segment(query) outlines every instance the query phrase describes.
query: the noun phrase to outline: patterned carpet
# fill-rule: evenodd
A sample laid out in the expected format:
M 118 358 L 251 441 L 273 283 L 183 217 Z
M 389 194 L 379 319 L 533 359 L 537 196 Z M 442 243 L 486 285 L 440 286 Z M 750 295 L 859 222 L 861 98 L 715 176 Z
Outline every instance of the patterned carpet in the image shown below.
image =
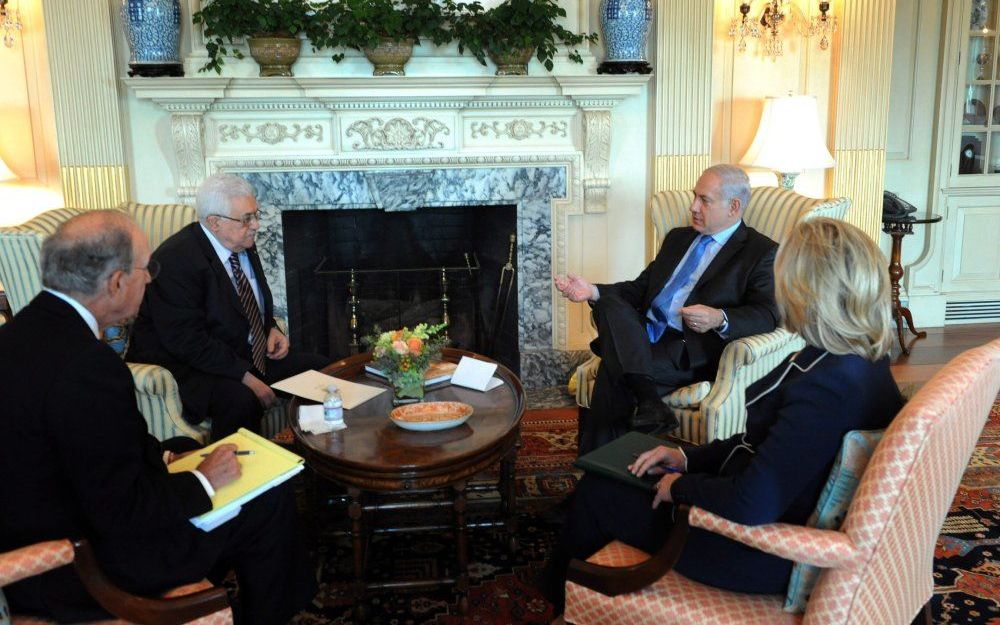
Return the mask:
M 932 602 L 935 624 L 952 624 L 1000 625 L 1000 397 L 992 408 L 990 417 L 981 435 L 945 522 L 936 546 L 934 571 L 935 593 Z
M 553 619 L 549 607 L 534 589 L 533 580 L 558 528 L 553 505 L 572 489 L 579 474 L 570 467 L 575 456 L 576 408 L 559 408 L 528 411 L 522 426 L 523 445 L 517 462 L 518 516 L 518 550 L 512 554 L 507 550 L 505 536 L 496 530 L 480 529 L 470 531 L 470 572 L 469 615 L 463 620 L 459 613 L 453 592 L 448 588 L 409 591 L 397 590 L 370 594 L 366 604 L 370 623 L 398 625 L 456 625 L 463 622 L 478 625 L 545 625 Z M 936 624 L 1000 625 L 1000 401 L 998 397 L 952 506 L 936 548 L 935 571 L 934 620 Z M 380 536 L 373 540 L 367 568 L 373 579 L 418 579 L 427 575 L 450 574 L 454 559 L 454 547 L 449 536 L 433 533 Z M 351 624 L 351 547 L 345 536 L 325 536 L 318 547 L 321 590 L 313 605 L 293 619 L 293 624 Z

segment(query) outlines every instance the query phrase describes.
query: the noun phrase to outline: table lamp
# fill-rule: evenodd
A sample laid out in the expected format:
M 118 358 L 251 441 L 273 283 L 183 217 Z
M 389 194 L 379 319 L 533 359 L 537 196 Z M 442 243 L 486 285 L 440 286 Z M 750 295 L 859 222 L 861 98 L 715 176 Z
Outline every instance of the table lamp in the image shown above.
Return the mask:
M 11 181 L 17 179 L 17 175 L 12 172 L 0 156 L 0 182 L 6 182 Z
M 806 169 L 825 169 L 833 166 L 835 162 L 827 148 L 819 127 L 816 98 L 812 96 L 789 96 L 767 97 L 765 103 L 757 133 L 749 149 L 740 161 L 740 165 L 766 168 L 776 171 L 781 188 L 792 189 L 797 175 Z

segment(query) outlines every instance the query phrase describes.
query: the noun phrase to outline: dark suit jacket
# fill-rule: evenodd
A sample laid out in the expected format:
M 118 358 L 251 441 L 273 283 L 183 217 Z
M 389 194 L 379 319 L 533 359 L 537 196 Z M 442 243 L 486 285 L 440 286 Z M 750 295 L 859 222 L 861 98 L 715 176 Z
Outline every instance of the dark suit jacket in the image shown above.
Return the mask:
M 715 332 L 698 333 L 685 326 L 683 332 L 691 370 L 705 370 L 706 379 L 713 375 L 722 351 L 729 340 L 774 330 L 779 317 L 774 298 L 773 264 L 778 245 L 773 241 L 742 223 L 708 266 L 690 293 L 685 305 L 700 304 L 724 310 L 729 320 L 728 338 L 724 339 Z M 635 280 L 597 285 L 601 294 L 613 293 L 630 303 L 643 316 L 666 283 L 699 233 L 690 226 L 668 231 L 656 257 Z M 599 348 L 596 344 L 591 347 L 598 353 Z
M 198 538 L 188 519 L 211 509 L 211 501 L 193 473 L 169 474 L 163 462 L 161 446 L 148 432 L 146 422 L 137 409 L 131 372 L 111 348 L 96 339 L 79 314 L 68 304 L 44 291 L 0 330 L 0 499 L 4 508 L 0 518 L 0 551 L 44 540 L 87 537 L 92 541 L 102 562 L 113 575 L 115 561 L 133 560 L 155 578 L 170 558 L 186 553 Z M 12 598 L 37 596 L 46 584 L 44 574 L 6 588 Z M 133 578 L 127 586 L 138 590 L 143 581 Z M 60 585 L 49 580 L 48 587 Z
M 888 357 L 874 363 L 854 355 L 827 354 L 808 345 L 789 368 L 788 360 L 746 390 L 748 403 L 776 383 L 788 371 L 779 385 L 748 407 L 747 433 L 687 450 L 688 472 L 672 484 L 671 493 L 675 502 L 693 504 L 739 523 L 751 525 L 775 522 L 804 524 L 813 511 L 846 432 L 885 428 L 902 406 L 901 396 L 890 372 Z M 706 531 L 692 528 L 676 570 L 690 578 L 719 587 L 761 592 L 784 592 L 793 563 Z M 745 438 L 755 449 L 754 455 L 737 447 Z
M 248 338 L 250 327 L 231 279 L 199 223 L 194 223 L 185 227 L 162 243 L 152 256 L 161 266 L 161 273 L 148 287 L 134 327 L 127 358 L 131 361 L 158 364 L 170 370 L 180 385 L 185 406 L 201 417 L 206 415 L 211 384 L 199 384 L 199 378 L 205 374 L 240 380 L 253 366 Z M 256 249 L 251 247 L 248 253 L 264 303 L 265 335 L 274 325 L 272 299 Z

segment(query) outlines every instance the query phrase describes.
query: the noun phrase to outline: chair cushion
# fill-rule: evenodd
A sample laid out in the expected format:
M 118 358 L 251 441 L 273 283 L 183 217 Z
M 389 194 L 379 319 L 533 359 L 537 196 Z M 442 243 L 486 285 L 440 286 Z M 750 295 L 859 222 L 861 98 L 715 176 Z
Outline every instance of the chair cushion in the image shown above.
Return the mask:
M 861 431 L 855 430 L 846 434 L 840 451 L 812 515 L 807 522 L 808 526 L 820 529 L 839 529 L 845 517 L 862 475 L 876 447 L 883 436 L 884 430 Z M 818 567 L 797 562 L 793 568 L 783 610 L 799 614 L 804 612 L 809 597 L 822 569 Z
M 734 593 L 695 582 L 671 570 L 663 577 L 638 592 L 609 597 L 572 582 L 566 584 L 567 596 L 565 618 L 567 622 L 591 625 L 633 625 L 637 623 L 712 625 L 774 625 L 800 623 L 801 616 L 781 612 L 781 596 Z M 607 545 L 587 561 L 608 566 L 627 566 L 649 558 L 644 552 L 616 541 Z
M 128 321 L 106 327 L 103 333 L 102 339 L 108 345 L 122 358 L 124 358 L 129 344 L 131 325 Z

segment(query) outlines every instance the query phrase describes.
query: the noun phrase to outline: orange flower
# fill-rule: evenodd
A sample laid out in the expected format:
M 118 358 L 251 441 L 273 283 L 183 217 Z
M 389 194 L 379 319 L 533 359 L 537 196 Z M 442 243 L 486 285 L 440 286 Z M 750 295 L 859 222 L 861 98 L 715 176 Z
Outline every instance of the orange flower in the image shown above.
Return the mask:
M 403 335 L 403 334 L 402 330 L 398 330 L 393 333 L 393 340 L 396 341 L 402 339 Z
M 415 336 L 408 339 L 407 343 L 410 353 L 414 354 L 419 356 L 422 352 L 423 344 L 422 340 L 418 337 Z

